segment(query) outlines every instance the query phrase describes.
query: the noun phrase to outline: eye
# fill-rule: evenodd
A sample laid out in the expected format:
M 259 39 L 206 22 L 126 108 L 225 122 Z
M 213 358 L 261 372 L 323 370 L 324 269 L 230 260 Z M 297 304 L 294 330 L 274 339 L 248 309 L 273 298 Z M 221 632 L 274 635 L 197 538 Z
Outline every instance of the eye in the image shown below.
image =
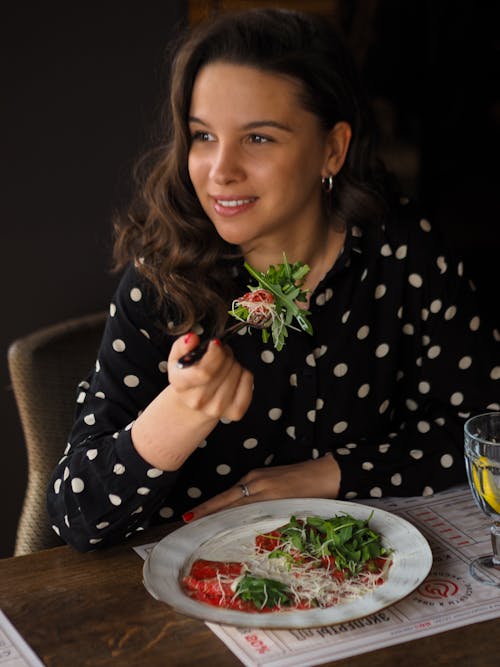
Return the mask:
M 249 139 L 250 143 L 259 144 L 263 144 L 271 142 L 272 140 L 271 138 L 258 134 L 251 134 L 253 135 L 249 135 Z
M 205 142 L 214 141 L 214 137 L 211 133 L 204 131 L 196 131 L 192 133 L 191 140 L 193 142 L 197 141 L 201 142 Z

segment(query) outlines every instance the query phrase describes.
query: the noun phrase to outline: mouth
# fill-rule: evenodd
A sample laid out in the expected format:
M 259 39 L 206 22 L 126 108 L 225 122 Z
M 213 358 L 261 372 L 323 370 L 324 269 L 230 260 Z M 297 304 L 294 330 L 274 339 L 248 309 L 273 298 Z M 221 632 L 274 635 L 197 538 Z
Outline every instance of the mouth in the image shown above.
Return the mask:
M 214 210 L 219 214 L 225 216 L 229 216 L 236 215 L 245 211 L 254 205 L 258 198 L 256 197 L 224 197 L 212 196 Z
M 214 200 L 216 204 L 223 207 L 232 208 L 252 203 L 258 198 L 254 197 L 245 198 L 237 199 L 230 199 L 214 197 Z

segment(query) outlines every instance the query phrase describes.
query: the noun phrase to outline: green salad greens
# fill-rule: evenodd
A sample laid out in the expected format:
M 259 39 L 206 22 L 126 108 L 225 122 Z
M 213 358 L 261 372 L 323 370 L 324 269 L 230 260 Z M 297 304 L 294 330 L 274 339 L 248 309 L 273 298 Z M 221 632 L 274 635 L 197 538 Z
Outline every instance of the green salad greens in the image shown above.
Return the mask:
M 289 587 L 285 584 L 278 581 L 265 578 L 246 575 L 238 582 L 236 593 L 242 600 L 254 603 L 257 608 L 262 609 L 265 607 L 273 608 L 279 606 L 286 606 L 291 604 L 291 595 Z
M 288 335 L 288 328 L 305 331 L 310 334 L 314 333 L 308 317 L 311 313 L 297 304 L 307 302 L 307 290 L 303 289 L 305 278 L 311 267 L 301 262 L 289 263 L 283 253 L 283 263 L 269 266 L 265 273 L 256 270 L 245 261 L 244 265 L 249 274 L 257 281 L 257 286 L 248 286 L 250 291 L 242 297 L 234 301 L 229 314 L 239 320 L 252 322 L 257 317 L 259 322 L 266 321 L 265 328 L 262 329 L 262 338 L 266 343 L 272 335 L 273 344 L 276 350 L 281 350 Z M 294 320 L 299 327 L 293 325 Z
M 299 552 L 306 553 L 319 558 L 333 556 L 338 569 L 346 569 L 353 575 L 357 574 L 368 561 L 389 556 L 391 552 L 382 545 L 381 536 L 369 527 L 371 516 L 366 519 L 357 519 L 347 514 L 325 519 L 314 516 L 308 517 L 305 521 L 299 520 L 292 516 L 289 523 L 282 527 L 280 531 L 282 540 L 288 539 Z

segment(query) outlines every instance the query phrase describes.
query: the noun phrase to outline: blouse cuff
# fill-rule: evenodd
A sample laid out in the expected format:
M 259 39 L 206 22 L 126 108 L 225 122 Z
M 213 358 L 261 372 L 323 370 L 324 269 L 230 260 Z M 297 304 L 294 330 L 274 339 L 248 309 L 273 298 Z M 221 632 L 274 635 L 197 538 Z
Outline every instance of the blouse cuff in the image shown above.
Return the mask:
M 116 443 L 116 452 L 118 457 L 129 471 L 130 470 L 137 480 L 147 480 L 150 486 L 163 486 L 167 480 L 171 484 L 179 474 L 179 471 L 163 471 L 153 466 L 143 459 L 141 455 L 138 453 L 133 444 L 131 434 L 131 429 L 120 431 Z

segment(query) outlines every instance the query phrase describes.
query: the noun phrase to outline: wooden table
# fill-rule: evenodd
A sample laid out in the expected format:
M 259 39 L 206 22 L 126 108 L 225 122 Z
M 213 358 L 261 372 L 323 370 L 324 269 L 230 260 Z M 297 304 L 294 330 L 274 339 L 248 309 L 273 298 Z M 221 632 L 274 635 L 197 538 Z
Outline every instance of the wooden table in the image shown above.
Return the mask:
M 142 585 L 142 560 L 130 547 L 156 540 L 177 526 L 163 527 L 140 534 L 134 541 L 106 550 L 81 554 L 68 547 L 61 547 L 25 556 L 0 560 L 0 607 L 21 634 L 48 667 L 168 667 L 204 665 L 208 667 L 234 667 L 242 664 L 203 622 L 183 616 L 150 596 Z M 500 651 L 500 619 L 495 619 L 327 664 L 338 667 L 433 667 L 444 665 L 459 667 L 498 667 Z

